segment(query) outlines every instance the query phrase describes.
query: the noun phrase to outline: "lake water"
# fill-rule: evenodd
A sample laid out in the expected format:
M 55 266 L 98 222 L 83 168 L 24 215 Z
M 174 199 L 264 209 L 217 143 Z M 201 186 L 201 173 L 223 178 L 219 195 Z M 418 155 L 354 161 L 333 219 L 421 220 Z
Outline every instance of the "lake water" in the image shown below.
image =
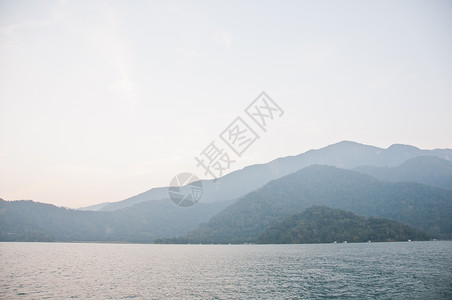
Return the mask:
M 70 298 L 117 299 L 134 298 L 157 299 L 261 299 L 322 299 L 329 298 L 352 299 L 378 298 L 387 299 L 452 299 L 452 242 L 432 242 L 292 245 L 152 245 L 130 244 L 48 243 L 0 243 L 0 299 L 65 299 Z

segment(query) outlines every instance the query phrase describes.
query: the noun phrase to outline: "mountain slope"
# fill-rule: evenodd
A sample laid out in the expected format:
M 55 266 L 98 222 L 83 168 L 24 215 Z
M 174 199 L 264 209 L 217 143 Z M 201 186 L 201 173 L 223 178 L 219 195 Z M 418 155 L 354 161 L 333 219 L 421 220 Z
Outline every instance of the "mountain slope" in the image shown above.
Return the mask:
M 0 241 L 40 241 L 44 242 L 53 240 L 45 231 L 41 229 L 29 219 L 25 217 L 18 212 L 7 207 L 7 202 L 0 198 Z
M 134 242 L 151 242 L 158 237 L 181 235 L 194 228 L 228 206 L 231 202 L 201 203 L 195 207 L 181 208 L 173 204 L 169 199 L 157 201 L 149 201 L 124 209 L 112 212 L 79 211 L 31 201 L 6 201 L 0 200 L 0 241 L 111 241 Z
M 394 167 L 412 158 L 419 156 L 433 156 L 452 161 L 452 149 L 422 150 L 412 146 L 396 144 L 386 149 L 370 146 L 348 141 L 344 141 L 316 150 L 311 150 L 296 156 L 290 156 L 276 159 L 268 163 L 249 166 L 237 171 L 232 172 L 216 180 L 202 180 L 204 190 L 201 201 L 205 203 L 210 202 L 236 199 L 260 187 L 273 180 L 292 173 L 314 164 L 321 164 L 350 169 L 365 165 L 384 167 Z M 100 211 L 112 211 L 146 201 L 161 199 L 167 197 L 167 187 L 161 187 L 152 189 L 122 201 L 111 203 L 101 206 Z M 98 207 L 90 206 L 82 209 L 97 210 Z
M 215 243 L 232 243 L 255 242 L 256 238 L 265 230 L 286 217 L 303 210 L 313 205 L 324 205 L 334 208 L 347 210 L 363 216 L 383 218 L 399 221 L 434 235 L 435 238 L 452 238 L 452 191 L 436 188 L 414 183 L 392 183 L 380 181 L 370 176 L 353 171 L 327 166 L 314 165 L 303 169 L 297 172 L 270 182 L 260 189 L 248 194 L 212 218 L 209 222 L 190 232 L 185 236 L 168 242 Z
M 399 222 L 383 219 L 371 218 L 367 219 L 347 211 L 337 209 L 333 209 L 325 206 L 313 206 L 300 213 L 294 214 L 269 228 L 256 239 L 258 243 L 284 244 L 291 243 L 331 243 L 335 241 L 362 242 L 372 241 L 377 242 L 389 241 L 426 240 L 431 239 L 427 233 L 412 228 Z
M 450 161 L 436 157 L 430 156 L 421 156 L 409 160 L 396 167 L 384 167 L 366 166 L 355 168 L 356 171 L 370 175 L 380 180 L 398 182 L 413 182 L 422 183 L 428 185 L 452 190 L 452 161 Z

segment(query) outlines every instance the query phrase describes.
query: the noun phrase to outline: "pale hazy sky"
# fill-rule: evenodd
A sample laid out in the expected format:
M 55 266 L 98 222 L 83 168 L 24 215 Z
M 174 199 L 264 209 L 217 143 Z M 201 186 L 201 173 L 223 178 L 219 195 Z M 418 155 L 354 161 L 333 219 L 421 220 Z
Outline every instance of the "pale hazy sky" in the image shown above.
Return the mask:
M 261 91 L 266 91 L 285 111 L 229 170 L 236 170 L 250 164 L 267 162 L 278 157 L 297 154 L 343 140 L 350 140 L 382 147 L 397 143 L 411 144 L 421 148 L 452 148 L 452 1 L 132 1 L 0 1 L 0 197 L 9 200 L 27 199 L 72 207 L 79 207 L 107 201 L 118 201 L 157 186 L 166 186 L 175 174 L 185 171 L 203 175 L 194 158 L 230 124 Z

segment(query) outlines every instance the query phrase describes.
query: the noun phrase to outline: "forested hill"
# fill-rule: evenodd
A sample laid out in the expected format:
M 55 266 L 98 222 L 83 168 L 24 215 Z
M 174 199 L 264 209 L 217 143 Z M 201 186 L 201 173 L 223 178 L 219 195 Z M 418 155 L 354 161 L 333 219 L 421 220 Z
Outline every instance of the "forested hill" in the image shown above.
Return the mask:
M 388 167 L 364 166 L 355 168 L 356 171 L 370 175 L 380 180 L 398 182 L 414 182 L 447 189 L 452 190 L 452 161 L 432 156 L 421 156 L 408 160 L 397 167 Z
M 334 209 L 324 206 L 313 206 L 300 213 L 296 213 L 271 227 L 258 237 L 257 243 L 287 244 L 290 243 L 314 243 L 351 242 L 369 242 L 405 241 L 409 240 L 416 241 L 428 240 L 431 238 L 427 233 L 412 228 L 399 222 L 385 219 L 371 218 L 365 218 L 344 210 Z
M 148 201 L 113 212 L 103 212 L 81 211 L 59 207 L 49 204 L 40 203 L 28 200 L 14 201 L 5 201 L 0 198 L 0 241 L 96 241 L 109 242 L 113 241 L 147 243 L 151 242 L 157 238 L 180 235 L 206 221 L 233 202 L 229 201 L 210 203 L 200 203 L 194 207 L 182 208 L 175 205 L 168 199 L 157 201 Z

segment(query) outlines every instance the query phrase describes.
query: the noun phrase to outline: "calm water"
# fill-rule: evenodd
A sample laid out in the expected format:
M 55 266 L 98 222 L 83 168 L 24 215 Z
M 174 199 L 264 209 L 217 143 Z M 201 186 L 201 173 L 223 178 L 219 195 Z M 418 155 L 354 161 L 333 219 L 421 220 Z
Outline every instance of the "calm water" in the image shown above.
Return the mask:
M 452 242 L 409 242 L 403 243 L 328 244 L 314 245 L 160 245 L 104 244 L 36 243 L 0 243 L 0 299 L 86 298 L 107 299 L 137 298 L 156 299 L 221 299 L 238 298 L 249 299 L 256 298 L 279 299 L 353 298 L 412 299 L 452 299 Z

